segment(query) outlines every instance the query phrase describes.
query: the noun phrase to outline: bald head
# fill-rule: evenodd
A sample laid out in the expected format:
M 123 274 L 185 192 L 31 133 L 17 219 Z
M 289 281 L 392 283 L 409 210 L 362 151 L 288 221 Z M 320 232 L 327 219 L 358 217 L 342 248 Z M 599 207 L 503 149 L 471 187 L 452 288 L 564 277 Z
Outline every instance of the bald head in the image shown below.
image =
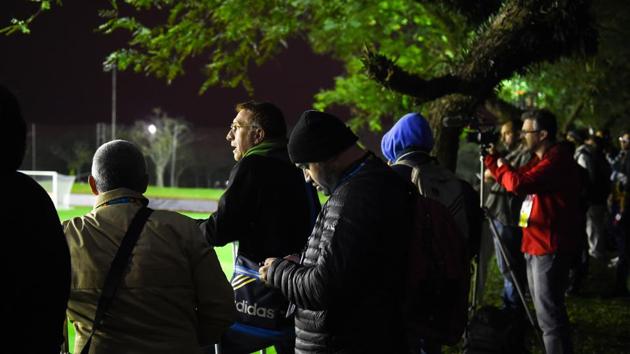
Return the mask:
M 141 193 L 144 193 L 148 184 L 148 176 L 146 170 L 146 165 L 144 157 L 140 150 L 133 143 L 123 140 L 115 140 L 104 144 L 98 148 L 93 157 L 91 174 L 95 182 L 97 191 L 101 193 L 120 188 L 126 188 L 134 190 Z

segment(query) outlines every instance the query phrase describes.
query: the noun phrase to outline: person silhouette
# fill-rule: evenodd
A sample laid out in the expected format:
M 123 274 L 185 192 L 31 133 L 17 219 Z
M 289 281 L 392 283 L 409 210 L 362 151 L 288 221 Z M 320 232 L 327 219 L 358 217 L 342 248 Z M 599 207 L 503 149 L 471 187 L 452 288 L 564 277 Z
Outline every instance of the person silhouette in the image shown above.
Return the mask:
M 3 353 L 51 353 L 58 354 L 64 339 L 63 328 L 70 286 L 70 258 L 59 218 L 53 203 L 46 191 L 34 180 L 22 173 L 17 171 L 22 163 L 26 147 L 26 124 L 22 116 L 17 98 L 4 86 L 0 85 L 0 119 L 5 129 L 5 137 L 1 139 L 3 148 L 2 179 L 6 188 L 2 214 L 5 218 L 3 224 L 5 231 L 3 239 L 2 276 L 4 289 L 1 293 L 2 318 L 12 323 L 3 330 Z

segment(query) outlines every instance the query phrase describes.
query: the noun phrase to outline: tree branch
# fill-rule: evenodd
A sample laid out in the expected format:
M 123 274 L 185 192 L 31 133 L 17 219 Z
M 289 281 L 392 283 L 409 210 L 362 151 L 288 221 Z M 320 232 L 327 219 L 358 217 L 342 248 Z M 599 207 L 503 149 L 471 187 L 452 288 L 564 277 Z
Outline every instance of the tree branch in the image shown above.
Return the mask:
M 501 0 L 441 0 L 437 1 L 425 0 L 417 0 L 421 3 L 431 3 L 439 5 L 446 9 L 456 11 L 466 18 L 471 25 L 478 25 L 484 21 L 499 9 L 501 4 Z
M 468 83 L 455 76 L 447 75 L 441 77 L 429 79 L 424 79 L 416 75 L 411 74 L 405 71 L 396 65 L 389 59 L 382 55 L 378 54 L 366 49 L 362 59 L 370 78 L 375 80 L 387 87 L 395 91 L 414 97 L 420 102 L 425 102 L 430 101 L 451 93 L 466 93 L 471 90 Z
M 561 134 L 566 135 L 569 129 L 573 123 L 577 118 L 581 112 L 583 108 L 585 103 L 585 99 L 583 98 L 582 98 L 573 109 L 570 114 L 567 118 L 563 126 Z

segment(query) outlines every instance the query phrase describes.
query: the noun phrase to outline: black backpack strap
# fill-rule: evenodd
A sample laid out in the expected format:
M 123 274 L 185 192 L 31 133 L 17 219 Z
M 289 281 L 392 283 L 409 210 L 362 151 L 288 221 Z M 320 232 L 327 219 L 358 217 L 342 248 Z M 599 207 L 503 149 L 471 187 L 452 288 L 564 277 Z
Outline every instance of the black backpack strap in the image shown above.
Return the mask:
M 144 206 L 138 210 L 138 211 L 132 220 L 128 229 L 121 242 L 121 244 L 112 262 L 104 283 L 103 289 L 99 298 L 93 324 L 92 329 L 84 346 L 81 351 L 81 354 L 88 354 L 90 347 L 92 338 L 96 331 L 102 326 L 105 315 L 116 293 L 118 286 L 121 282 L 124 272 L 127 267 L 131 253 L 148 218 L 153 210 Z

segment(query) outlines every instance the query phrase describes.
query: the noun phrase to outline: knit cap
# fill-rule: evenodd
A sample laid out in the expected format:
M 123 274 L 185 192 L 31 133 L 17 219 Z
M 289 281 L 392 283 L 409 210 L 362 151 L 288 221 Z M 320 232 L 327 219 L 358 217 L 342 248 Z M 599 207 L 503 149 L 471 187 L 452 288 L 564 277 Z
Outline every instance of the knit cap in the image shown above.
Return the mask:
M 288 150 L 290 158 L 293 163 L 321 162 L 329 159 L 345 150 L 357 142 L 358 137 L 336 116 L 323 112 L 312 110 L 303 112 L 298 122 L 292 131 L 289 139 Z

